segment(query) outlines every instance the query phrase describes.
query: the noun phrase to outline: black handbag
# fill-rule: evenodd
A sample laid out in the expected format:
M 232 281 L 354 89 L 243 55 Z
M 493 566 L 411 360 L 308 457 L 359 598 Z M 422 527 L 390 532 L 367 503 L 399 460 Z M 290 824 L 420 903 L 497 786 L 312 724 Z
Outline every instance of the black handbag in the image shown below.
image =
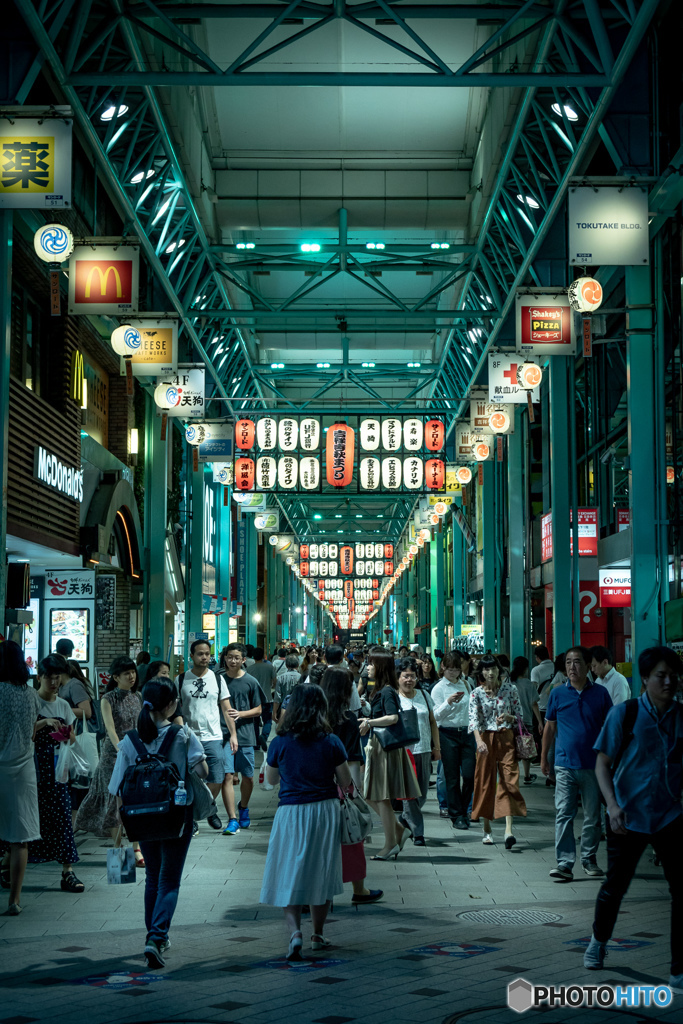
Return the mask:
M 417 712 L 414 707 L 407 710 L 399 710 L 397 723 L 390 726 L 374 728 L 373 732 L 383 749 L 388 752 L 406 747 L 418 742 L 420 737 Z

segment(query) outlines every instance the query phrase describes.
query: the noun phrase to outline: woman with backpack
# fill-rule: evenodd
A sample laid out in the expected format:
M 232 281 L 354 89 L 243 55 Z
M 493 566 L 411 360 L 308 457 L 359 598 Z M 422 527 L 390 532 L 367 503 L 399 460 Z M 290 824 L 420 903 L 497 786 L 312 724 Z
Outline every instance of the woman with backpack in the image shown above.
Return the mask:
M 311 948 L 318 951 L 330 944 L 322 935 L 331 900 L 343 891 L 340 835 L 341 829 L 340 805 L 337 787 L 348 788 L 352 781 L 345 749 L 340 739 L 333 734 L 327 718 L 328 704 L 323 690 L 316 683 L 294 687 L 267 754 L 267 781 L 274 786 L 280 782 L 279 803 L 270 837 L 260 898 L 261 903 L 283 907 L 290 936 L 287 960 L 301 962 L 302 934 L 300 929 L 302 906 L 309 905 L 313 930 Z
M 192 807 L 192 788 L 184 782 L 190 771 L 205 779 L 209 773 L 202 744 L 189 727 L 172 725 L 178 703 L 178 689 L 170 678 L 158 677 L 147 681 L 142 692 L 143 703 L 134 734 L 149 754 L 158 754 L 166 739 L 168 728 L 174 729 L 173 739 L 162 750 L 162 756 L 176 767 L 179 778 L 187 786 L 183 833 L 172 838 L 141 839 L 140 844 L 146 867 L 144 907 L 147 933 L 144 954 L 150 969 L 165 967 L 164 953 L 170 946 L 168 932 L 177 903 L 182 873 L 192 835 L 193 818 Z M 120 790 L 128 769 L 135 764 L 141 754 L 129 732 L 120 743 L 115 765 L 108 786 L 109 792 L 121 807 Z

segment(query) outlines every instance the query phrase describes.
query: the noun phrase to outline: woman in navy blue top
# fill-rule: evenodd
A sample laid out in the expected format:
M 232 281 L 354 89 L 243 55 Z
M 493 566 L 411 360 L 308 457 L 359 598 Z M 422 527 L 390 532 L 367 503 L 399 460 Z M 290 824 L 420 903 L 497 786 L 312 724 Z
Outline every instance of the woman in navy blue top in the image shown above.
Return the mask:
M 310 905 L 313 932 L 310 948 L 318 951 L 329 944 L 322 934 L 331 899 L 343 891 L 340 838 L 341 824 L 337 784 L 346 789 L 352 781 L 343 744 L 331 731 L 327 718 L 327 701 L 323 691 L 318 685 L 295 686 L 267 754 L 267 781 L 273 785 L 280 783 L 279 802 L 270 838 L 260 898 L 260 902 L 284 908 L 285 920 L 291 934 L 287 958 L 296 961 L 302 959 L 301 909 L 304 904 Z

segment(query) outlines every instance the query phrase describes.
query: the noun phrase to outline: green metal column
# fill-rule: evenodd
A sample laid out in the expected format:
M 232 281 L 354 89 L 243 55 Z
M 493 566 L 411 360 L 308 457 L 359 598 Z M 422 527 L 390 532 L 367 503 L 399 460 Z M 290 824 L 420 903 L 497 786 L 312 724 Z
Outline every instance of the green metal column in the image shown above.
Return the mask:
M 251 514 L 246 517 L 247 521 L 247 582 L 246 595 L 247 599 L 245 625 L 245 631 L 246 643 L 256 646 L 258 625 L 254 618 L 257 612 L 258 578 L 258 533 L 254 525 L 254 516 Z
M 496 652 L 498 645 L 498 639 L 496 631 L 497 615 L 496 606 L 497 602 L 496 557 L 496 530 L 495 483 L 495 463 L 489 460 L 481 464 L 483 469 L 483 485 L 480 492 L 482 502 L 483 548 L 483 634 L 484 650 Z
M 645 648 L 662 643 L 658 611 L 658 596 L 661 588 L 668 587 L 668 568 L 666 564 L 658 564 L 657 549 L 658 518 L 657 511 L 657 491 L 660 474 L 665 472 L 665 452 L 656 442 L 656 412 L 650 396 L 655 395 L 654 335 L 650 267 L 626 267 L 628 436 L 630 457 L 629 490 L 631 521 L 631 604 L 632 660 L 635 666 L 639 655 Z M 639 684 L 637 670 L 634 674 L 634 683 Z
M 269 659 L 276 646 L 277 632 L 277 588 L 278 584 L 277 575 L 277 559 L 274 547 L 268 544 L 265 554 L 266 578 L 266 594 L 265 627 L 268 649 L 266 653 Z
M 418 620 L 418 626 L 422 628 L 417 642 L 424 648 L 430 644 L 431 636 L 431 608 L 429 598 L 429 548 L 426 543 L 419 551 L 418 560 L 417 585 L 418 589 L 417 596 L 417 604 L 419 609 Z
M 192 468 L 192 458 L 188 462 L 188 474 L 190 486 L 190 508 L 191 512 L 188 522 L 188 535 L 186 549 L 189 553 L 186 577 L 185 654 L 187 666 L 189 657 L 189 632 L 202 632 L 202 600 L 204 501 L 204 467 L 201 462 L 196 473 Z
M 156 414 L 156 406 L 150 395 L 145 396 L 145 435 L 144 464 L 145 490 L 144 526 L 145 563 L 144 612 L 144 646 L 150 653 L 153 660 L 166 657 L 167 641 L 165 626 L 165 583 L 166 563 L 165 556 L 167 517 L 168 461 L 167 441 L 161 441 L 161 419 Z M 174 430 L 169 420 L 168 431 Z
M 220 487 L 219 492 L 217 514 L 218 521 L 216 526 L 218 581 L 218 593 L 225 598 L 223 614 L 217 618 L 217 626 L 218 645 L 221 649 L 229 643 L 229 631 L 231 592 L 231 577 L 230 573 L 231 555 L 231 503 L 232 499 L 230 487 Z M 224 504 L 224 495 L 227 490 L 228 505 Z
M 571 507 L 569 450 L 569 417 L 574 415 L 573 400 L 571 406 L 568 400 L 569 357 L 555 356 L 550 359 L 549 386 L 550 479 L 551 493 L 553 560 L 553 656 L 565 651 L 573 644 L 573 605 L 571 591 L 570 523 L 569 511 Z
M 466 555 L 464 535 L 453 519 L 451 524 L 452 534 L 453 553 L 452 564 L 453 598 L 453 629 L 454 639 L 460 635 L 463 622 L 463 591 L 464 569 Z
M 508 517 L 509 535 L 507 544 L 509 577 L 509 603 L 510 653 L 511 657 L 527 655 L 526 643 L 525 617 L 524 552 L 525 529 L 524 524 L 524 499 L 526 483 L 523 472 L 523 428 L 521 410 L 515 408 L 515 431 L 508 435 Z
M 0 477 L 2 492 L 2 506 L 0 510 L 0 585 L 0 628 L 4 636 L 5 624 L 5 605 L 7 574 L 6 557 L 8 461 L 9 399 L 12 279 L 13 210 L 0 210 L 0 326 L 2 348 L 0 354 L 0 428 L 2 435 L 0 442 Z

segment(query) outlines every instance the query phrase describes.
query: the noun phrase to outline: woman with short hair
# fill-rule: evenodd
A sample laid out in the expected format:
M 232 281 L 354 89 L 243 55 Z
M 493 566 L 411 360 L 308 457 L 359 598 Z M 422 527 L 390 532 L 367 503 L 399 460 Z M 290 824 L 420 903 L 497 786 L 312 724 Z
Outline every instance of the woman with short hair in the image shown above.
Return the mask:
M 505 847 L 508 851 L 517 843 L 512 831 L 513 816 L 526 816 L 527 809 L 519 788 L 519 770 L 515 746 L 513 727 L 522 715 L 522 709 L 517 690 L 513 683 L 503 679 L 498 659 L 493 654 L 486 654 L 479 661 L 477 677 L 479 684 L 469 697 L 469 731 L 473 733 L 477 747 L 472 818 L 482 820 L 484 834 L 482 842 L 486 845 L 493 844 L 490 821 L 505 816 Z
M 28 686 L 29 672 L 20 646 L 10 640 L 0 644 L 0 843 L 5 849 L 0 871 L 0 885 L 9 891 L 8 916 L 17 916 L 23 910 L 20 903 L 22 886 L 28 859 L 28 841 L 40 839 L 40 823 L 38 807 L 37 779 L 34 755 L 34 731 L 40 712 L 38 694 L 32 686 Z M 57 728 L 57 720 L 50 720 L 50 726 Z
M 287 706 L 268 749 L 266 776 L 271 785 L 280 783 L 279 802 L 270 837 L 260 898 L 261 903 L 282 907 L 290 934 L 287 960 L 302 961 L 301 911 L 303 905 L 309 905 L 313 929 L 311 948 L 318 951 L 330 944 L 322 935 L 331 900 L 343 891 L 340 834 L 340 807 L 337 785 L 347 789 L 352 781 L 345 748 L 338 737 L 333 734 L 327 717 L 328 705 L 323 689 L 314 684 L 293 687 Z
M 411 835 L 415 846 L 422 847 L 426 845 L 422 809 L 427 798 L 431 773 L 432 756 L 437 761 L 441 759 L 439 734 L 433 711 L 434 705 L 430 695 L 425 688 L 417 686 L 416 661 L 411 658 L 405 658 L 400 663 L 398 673 L 398 688 L 400 704 L 403 711 L 414 709 L 417 714 L 419 733 L 419 740 L 407 748 L 413 757 L 420 794 L 417 799 L 405 800 L 399 822 Z

